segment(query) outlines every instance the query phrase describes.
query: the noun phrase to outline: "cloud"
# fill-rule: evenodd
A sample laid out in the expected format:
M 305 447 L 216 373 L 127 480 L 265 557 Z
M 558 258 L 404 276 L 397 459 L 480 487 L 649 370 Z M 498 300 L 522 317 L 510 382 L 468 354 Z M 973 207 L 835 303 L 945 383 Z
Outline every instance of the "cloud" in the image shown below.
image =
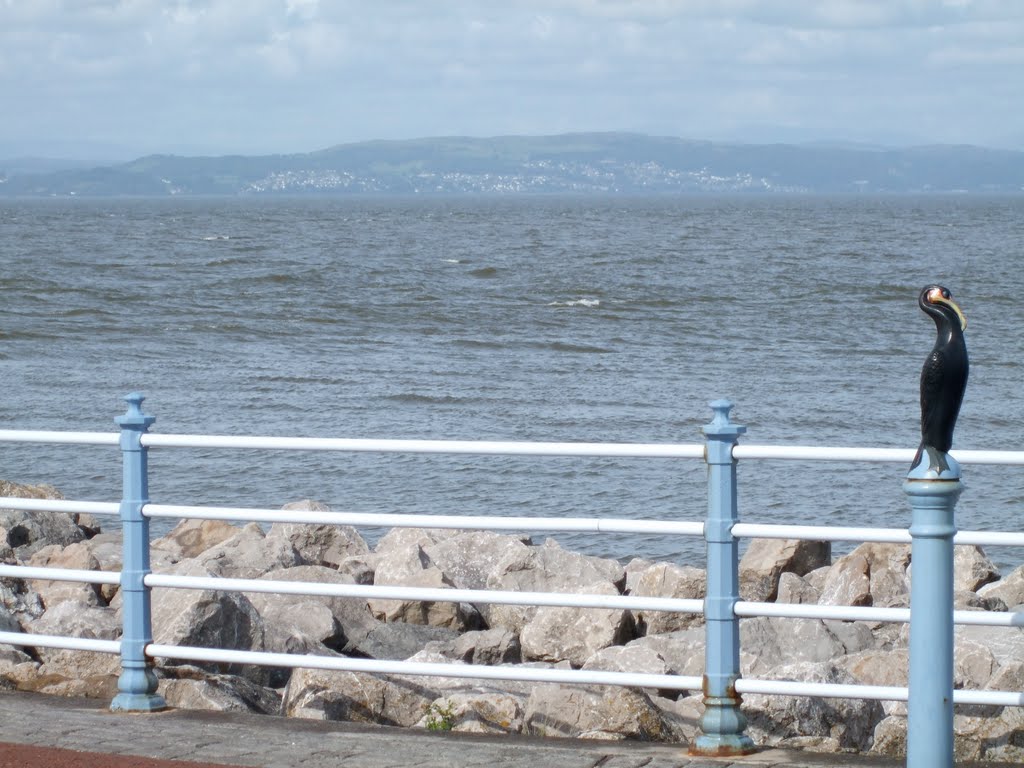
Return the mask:
M 994 0 L 927 2 L 923 0 L 824 0 L 813 4 L 783 0 L 512 0 L 503 4 L 461 0 L 323 3 L 316 0 L 93 0 L 0 1 L 0 83 L 6 104 L 0 142 L 22 136 L 54 136 L 72 126 L 87 138 L 111 140 L 126 136 L 160 148 L 181 140 L 242 151 L 308 149 L 348 140 L 444 133 L 556 132 L 565 130 L 632 129 L 699 137 L 756 139 L 763 125 L 811 138 L 914 136 L 932 140 L 986 140 L 986 121 L 1004 135 L 1024 134 L 1024 116 L 1004 93 L 1020 64 L 1024 25 L 1024 4 Z M 954 91 L 977 112 L 968 116 L 948 101 Z

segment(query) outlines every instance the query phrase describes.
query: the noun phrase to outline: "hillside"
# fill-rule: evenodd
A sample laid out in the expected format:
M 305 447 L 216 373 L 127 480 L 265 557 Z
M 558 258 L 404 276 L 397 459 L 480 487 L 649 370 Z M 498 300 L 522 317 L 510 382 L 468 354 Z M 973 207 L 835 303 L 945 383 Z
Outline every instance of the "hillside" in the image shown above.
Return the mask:
M 572 193 L 589 194 L 752 193 L 1024 193 L 1024 153 L 969 146 L 938 146 L 898 149 L 829 145 L 739 145 L 630 134 L 598 133 L 542 137 L 440 138 L 348 144 L 305 154 L 257 156 L 187 157 L 157 154 L 115 166 L 28 173 L 23 166 L 0 164 L 0 196 L 125 196 L 318 194 L 322 195 Z

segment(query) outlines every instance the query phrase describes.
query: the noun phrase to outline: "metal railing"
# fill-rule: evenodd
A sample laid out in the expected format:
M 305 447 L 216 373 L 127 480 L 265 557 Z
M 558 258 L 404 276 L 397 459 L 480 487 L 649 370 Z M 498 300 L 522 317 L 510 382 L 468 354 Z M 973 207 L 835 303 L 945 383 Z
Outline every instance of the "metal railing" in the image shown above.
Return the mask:
M 123 534 L 123 569 L 117 573 L 0 564 L 0 577 L 121 585 L 123 632 L 119 642 L 0 631 L 0 643 L 121 654 L 122 672 L 112 710 L 155 711 L 165 707 L 153 669 L 154 658 L 377 673 L 640 687 L 704 692 L 705 712 L 692 752 L 708 755 L 742 754 L 752 750 L 740 704 L 743 693 L 795 696 L 910 701 L 913 729 L 914 675 L 909 687 L 836 684 L 743 678 L 739 666 L 739 620 L 754 617 L 912 623 L 912 638 L 919 621 L 946 622 L 940 632 L 952 633 L 952 623 L 1002 627 L 1024 627 L 1024 613 L 951 610 L 915 618 L 913 593 L 910 609 L 745 601 L 739 598 L 739 539 L 764 538 L 918 544 L 910 529 L 777 525 L 740 522 L 738 513 L 736 471 L 737 460 L 911 462 L 913 450 L 889 449 L 738 445 L 745 428 L 729 421 L 730 402 L 713 401 L 714 421 L 704 427 L 705 444 L 551 443 L 414 440 L 373 440 L 149 434 L 154 418 L 141 412 L 142 395 L 127 395 L 128 412 L 116 419 L 122 433 L 0 430 L 0 442 L 120 446 L 123 466 L 122 500 L 118 503 L 0 497 L 0 508 L 120 516 Z M 148 499 L 148 449 L 177 447 L 487 455 L 619 457 L 702 460 L 708 465 L 708 514 L 704 521 L 661 521 L 614 519 L 385 514 L 188 506 L 155 504 Z M 149 597 L 153 588 L 211 590 L 321 596 L 614 609 L 704 614 L 706 636 L 704 676 L 429 663 L 188 647 L 153 643 Z M 474 530 L 650 533 L 704 537 L 707 548 L 707 585 L 705 599 L 459 589 L 439 589 L 167 575 L 151 572 L 149 557 L 149 520 L 160 518 Z M 937 677 L 949 680 L 947 692 L 952 703 L 1024 707 L 1024 692 L 952 690 L 952 657 L 933 659 Z M 952 544 L 1023 546 L 1024 534 L 1009 532 L 950 532 L 940 542 L 951 551 Z M 1024 465 L 1024 451 L 957 451 L 951 455 L 962 464 Z M 951 558 L 947 573 L 925 573 L 915 560 L 915 582 L 952 582 Z M 922 718 L 920 739 L 952 739 L 952 734 L 933 733 L 942 722 L 928 723 Z M 931 622 L 919 634 L 935 631 Z

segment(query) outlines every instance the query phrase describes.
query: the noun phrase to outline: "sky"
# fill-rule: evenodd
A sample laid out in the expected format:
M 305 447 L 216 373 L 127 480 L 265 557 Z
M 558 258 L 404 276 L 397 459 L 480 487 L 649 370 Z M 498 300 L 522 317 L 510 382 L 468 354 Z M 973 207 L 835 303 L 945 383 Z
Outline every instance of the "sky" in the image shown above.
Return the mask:
M 938 143 L 965 143 L 1024 150 L 1024 1 L 1012 0 L 367 0 L 0 0 L 0 154 L 125 160 L 144 154 L 256 154 L 306 152 L 350 142 L 449 135 L 472 136 L 614 131 L 747 143 L 845 141 L 897 146 Z

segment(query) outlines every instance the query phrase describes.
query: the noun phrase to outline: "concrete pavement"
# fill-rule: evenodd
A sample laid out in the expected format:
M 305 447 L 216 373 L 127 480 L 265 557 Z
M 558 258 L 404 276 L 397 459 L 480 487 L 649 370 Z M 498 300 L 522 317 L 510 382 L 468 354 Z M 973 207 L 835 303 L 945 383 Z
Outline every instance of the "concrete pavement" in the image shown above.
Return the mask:
M 0 692 L 0 740 L 9 752 L 16 745 L 59 748 L 106 754 L 108 768 L 117 768 L 119 755 L 263 768 L 514 768 L 790 768 L 895 768 L 903 762 L 852 755 L 823 755 L 785 750 L 767 750 L 744 758 L 691 758 L 683 745 L 476 735 L 293 719 L 257 715 L 176 710 L 152 714 L 113 714 L 102 701 L 45 696 L 19 692 Z M 83 756 L 81 765 L 94 765 Z

